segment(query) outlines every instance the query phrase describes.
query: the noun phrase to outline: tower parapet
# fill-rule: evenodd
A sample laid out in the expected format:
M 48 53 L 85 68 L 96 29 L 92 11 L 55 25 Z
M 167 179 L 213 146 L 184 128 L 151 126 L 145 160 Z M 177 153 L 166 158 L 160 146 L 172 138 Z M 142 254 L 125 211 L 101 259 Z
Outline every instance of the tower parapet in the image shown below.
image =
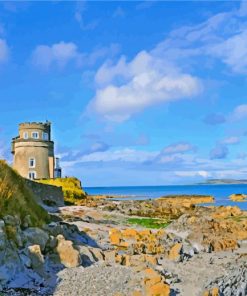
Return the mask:
M 13 166 L 23 177 L 31 179 L 43 179 L 54 178 L 55 165 L 54 148 L 54 143 L 51 139 L 51 123 L 47 121 L 43 123 L 41 122 L 27 122 L 19 124 L 19 135 L 12 139 L 12 152 L 14 156 L 14 161 Z

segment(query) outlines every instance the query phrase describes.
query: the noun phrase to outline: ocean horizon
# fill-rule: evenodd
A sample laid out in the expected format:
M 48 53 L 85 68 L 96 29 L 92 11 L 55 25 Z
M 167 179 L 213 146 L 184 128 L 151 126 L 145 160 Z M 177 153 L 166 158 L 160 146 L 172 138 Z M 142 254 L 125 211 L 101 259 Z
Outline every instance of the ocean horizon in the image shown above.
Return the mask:
M 229 195 L 239 193 L 243 194 L 247 194 L 247 184 L 193 184 L 189 185 L 170 185 L 148 186 L 123 186 L 89 187 L 84 188 L 87 193 L 91 195 L 112 195 L 116 196 L 116 199 L 120 198 L 124 196 L 126 200 L 141 200 L 154 199 L 162 196 L 171 195 L 179 195 L 183 194 L 194 195 L 212 195 L 215 199 L 215 203 L 205 205 L 227 206 L 228 205 L 233 206 L 237 206 L 243 210 L 247 210 L 247 202 L 234 202 L 229 199 Z

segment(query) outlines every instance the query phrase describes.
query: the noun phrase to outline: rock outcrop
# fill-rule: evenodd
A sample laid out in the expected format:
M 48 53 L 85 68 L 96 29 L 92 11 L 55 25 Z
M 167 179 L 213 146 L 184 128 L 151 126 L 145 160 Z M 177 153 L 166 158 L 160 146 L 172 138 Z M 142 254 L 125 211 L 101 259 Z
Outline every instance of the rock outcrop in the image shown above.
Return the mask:
M 56 252 L 57 252 L 60 259 L 60 262 L 66 267 L 70 267 L 68 268 L 75 267 L 76 267 L 80 265 L 80 258 L 79 251 L 74 248 L 73 246 L 73 242 L 65 239 L 63 235 L 58 235 L 57 238 L 58 244 L 57 242 Z
M 232 201 L 239 202 L 247 201 L 247 195 L 245 194 L 234 194 L 230 195 L 230 198 Z
M 223 295 L 226 296 L 243 296 L 247 295 L 247 263 L 245 262 L 233 267 L 230 267 L 227 271 L 226 275 L 222 277 L 216 279 L 207 286 L 207 289 L 204 294 L 206 296 L 214 296 L 212 295 L 219 296 Z

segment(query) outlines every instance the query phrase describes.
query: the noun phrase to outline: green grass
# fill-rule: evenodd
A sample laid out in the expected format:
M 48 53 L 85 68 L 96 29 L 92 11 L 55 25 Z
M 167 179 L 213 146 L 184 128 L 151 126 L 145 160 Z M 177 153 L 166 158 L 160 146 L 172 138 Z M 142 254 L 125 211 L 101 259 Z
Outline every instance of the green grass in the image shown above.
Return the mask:
M 163 219 L 151 218 L 130 218 L 127 220 L 129 224 L 135 225 L 139 225 L 147 228 L 151 228 L 156 229 L 163 228 L 167 227 L 170 223 L 169 221 Z
M 33 226 L 41 226 L 45 223 L 47 223 L 50 219 L 48 214 L 42 207 L 38 205 L 33 194 L 29 189 L 26 184 L 24 179 L 15 171 L 11 167 L 10 168 L 4 160 L 0 160 L 0 219 L 7 215 L 17 216 L 22 221 L 28 215 L 29 215 Z

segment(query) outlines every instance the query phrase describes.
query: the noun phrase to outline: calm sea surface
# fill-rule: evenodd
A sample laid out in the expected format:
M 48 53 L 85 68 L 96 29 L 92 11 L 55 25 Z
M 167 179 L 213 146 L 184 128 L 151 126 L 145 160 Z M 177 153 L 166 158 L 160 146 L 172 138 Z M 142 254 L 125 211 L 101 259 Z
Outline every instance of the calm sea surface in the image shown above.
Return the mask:
M 235 184 L 233 185 L 181 185 L 159 186 L 148 186 L 114 187 L 86 187 L 85 189 L 88 194 L 100 194 L 124 196 L 128 196 L 128 199 L 142 200 L 155 198 L 166 195 L 175 194 L 198 194 L 213 195 L 215 198 L 215 205 L 237 205 L 242 209 L 247 210 L 247 202 L 233 202 L 229 200 L 229 196 L 234 193 L 240 193 L 247 194 L 247 184 Z

